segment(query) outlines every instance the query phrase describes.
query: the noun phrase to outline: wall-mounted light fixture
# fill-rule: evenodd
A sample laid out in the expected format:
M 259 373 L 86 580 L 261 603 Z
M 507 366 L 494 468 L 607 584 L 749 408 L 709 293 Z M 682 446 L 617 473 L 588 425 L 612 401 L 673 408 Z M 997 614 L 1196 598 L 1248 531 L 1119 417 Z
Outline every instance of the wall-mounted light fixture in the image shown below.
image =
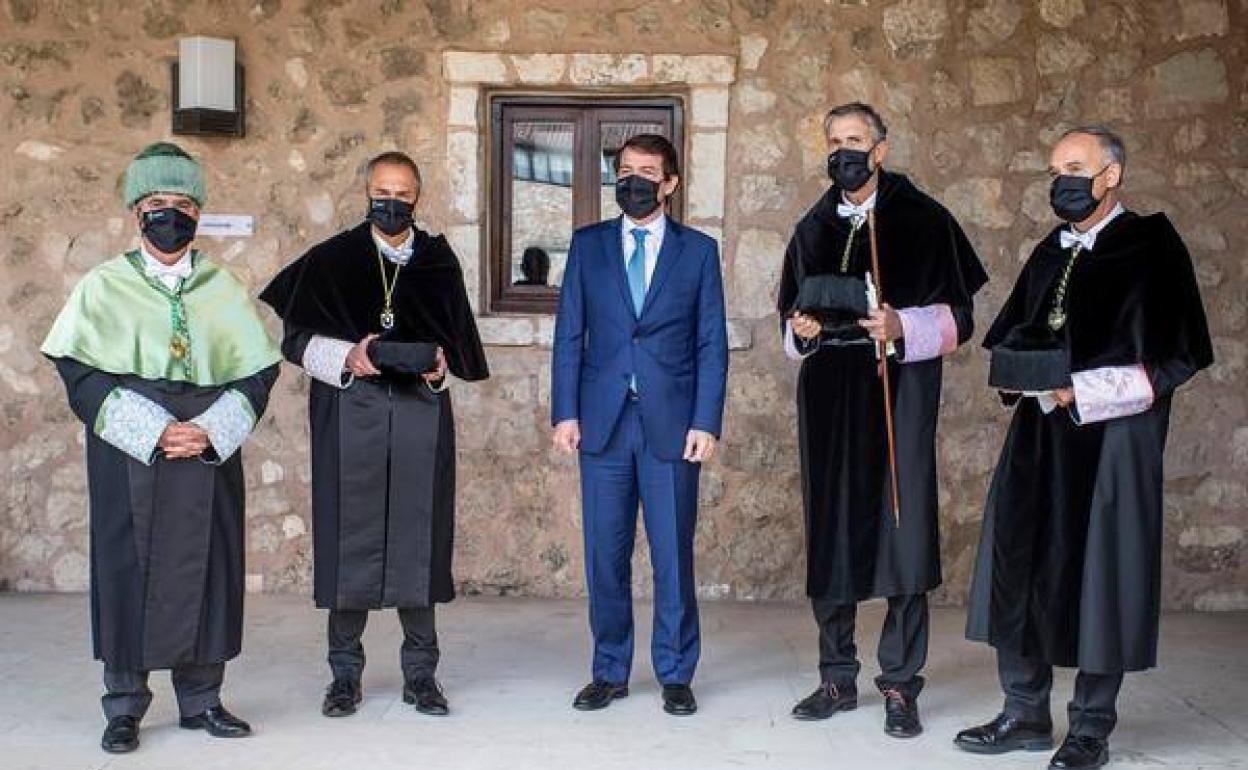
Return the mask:
M 245 130 L 244 67 L 236 60 L 236 41 L 197 36 L 180 39 L 178 60 L 172 64 L 172 130 L 174 134 L 244 136 Z

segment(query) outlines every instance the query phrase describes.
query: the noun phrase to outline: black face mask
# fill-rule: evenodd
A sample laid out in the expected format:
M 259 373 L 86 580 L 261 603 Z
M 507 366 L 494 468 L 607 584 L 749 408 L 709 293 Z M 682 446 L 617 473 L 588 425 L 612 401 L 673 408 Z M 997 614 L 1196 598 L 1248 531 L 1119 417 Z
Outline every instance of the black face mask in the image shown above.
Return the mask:
M 874 148 L 874 144 L 871 149 L 866 151 L 850 149 L 842 147 L 828 156 L 827 167 L 828 175 L 839 188 L 850 192 L 854 192 L 862 188 L 870 179 L 875 170 L 870 167 L 870 153 Z
M 141 213 L 141 231 L 145 239 L 159 251 L 165 254 L 173 254 L 183 249 L 194 239 L 198 224 L 196 219 L 176 208 L 169 207 L 160 209 L 145 211 Z
M 389 236 L 395 236 L 407 229 L 411 228 L 413 224 L 413 217 L 414 205 L 400 199 L 390 198 L 370 199 L 369 210 L 367 218 L 382 232 Z
M 630 218 L 636 220 L 642 219 L 654 212 L 659 205 L 658 192 L 660 187 L 659 183 L 637 175 L 631 175 L 617 179 L 615 190 L 616 201 L 622 211 Z
M 1091 216 L 1101 202 L 1092 193 L 1094 180 L 1107 170 L 1105 169 L 1090 177 L 1067 175 L 1061 175 L 1054 178 L 1050 190 L 1050 201 L 1053 211 L 1059 218 L 1068 222 L 1080 222 Z

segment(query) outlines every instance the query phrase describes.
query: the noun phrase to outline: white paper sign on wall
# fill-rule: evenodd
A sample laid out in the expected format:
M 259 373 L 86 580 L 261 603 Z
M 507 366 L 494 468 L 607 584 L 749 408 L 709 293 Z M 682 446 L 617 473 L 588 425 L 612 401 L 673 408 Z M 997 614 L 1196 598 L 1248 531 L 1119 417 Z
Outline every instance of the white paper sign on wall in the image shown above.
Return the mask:
M 249 237 L 253 235 L 254 227 L 254 217 L 250 215 L 205 214 L 200 217 L 197 235 L 217 237 Z

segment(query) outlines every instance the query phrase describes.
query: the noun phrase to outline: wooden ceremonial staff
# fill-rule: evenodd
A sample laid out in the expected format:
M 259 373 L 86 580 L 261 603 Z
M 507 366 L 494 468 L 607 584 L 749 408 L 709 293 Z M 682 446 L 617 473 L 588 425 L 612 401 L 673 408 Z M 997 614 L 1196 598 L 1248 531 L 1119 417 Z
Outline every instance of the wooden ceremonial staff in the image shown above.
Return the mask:
M 894 424 L 892 411 L 888 365 L 888 341 L 877 341 L 877 348 L 880 361 L 880 373 L 884 390 L 884 404 L 891 484 L 892 503 L 895 525 L 900 526 L 899 490 L 896 457 Z M 884 300 L 883 282 L 881 277 L 875 225 L 875 212 L 874 207 L 868 211 L 869 240 L 871 260 L 878 305 L 883 308 Z

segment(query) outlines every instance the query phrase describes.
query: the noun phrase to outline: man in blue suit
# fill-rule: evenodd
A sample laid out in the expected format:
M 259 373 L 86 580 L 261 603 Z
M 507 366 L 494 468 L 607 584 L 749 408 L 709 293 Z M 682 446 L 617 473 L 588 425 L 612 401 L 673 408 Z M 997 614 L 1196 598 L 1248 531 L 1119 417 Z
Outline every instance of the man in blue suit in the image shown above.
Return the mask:
M 630 138 L 616 157 L 616 199 L 625 215 L 580 229 L 574 235 L 568 257 L 555 333 L 552 380 L 552 421 L 556 448 L 569 453 L 579 450 L 590 623 L 594 641 L 592 680 L 574 699 L 575 709 L 598 710 L 627 695 L 633 648 L 631 564 L 639 501 L 643 512 L 653 568 L 654 602 L 652 661 L 663 690 L 663 710 L 674 715 L 693 715 L 697 707 L 690 685 L 701 649 L 692 558 L 700 465 L 713 455 L 721 428 L 728 359 L 724 305 L 718 248 L 713 239 L 666 217 L 664 204 L 679 184 L 677 152 L 664 136 L 644 134 Z

